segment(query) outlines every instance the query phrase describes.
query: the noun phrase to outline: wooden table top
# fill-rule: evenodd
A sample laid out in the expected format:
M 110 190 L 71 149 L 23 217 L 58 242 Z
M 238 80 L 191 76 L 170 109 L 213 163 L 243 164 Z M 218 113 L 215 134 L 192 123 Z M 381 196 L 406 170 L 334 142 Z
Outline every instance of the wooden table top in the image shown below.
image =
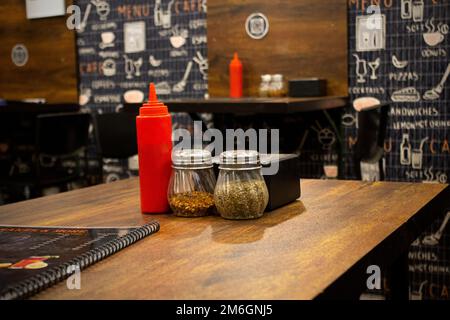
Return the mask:
M 81 275 L 81 290 L 68 290 L 63 282 L 37 295 L 36 299 L 313 299 L 325 292 L 356 266 L 361 265 L 366 256 L 382 249 L 382 257 L 395 257 L 399 250 L 407 250 L 408 246 L 438 214 L 438 207 L 450 197 L 447 185 L 427 184 L 317 180 L 302 180 L 302 199 L 267 214 L 261 219 L 250 221 L 231 221 L 213 217 L 187 219 L 166 215 L 141 215 L 139 210 L 138 179 L 131 179 L 0 207 L 0 224 L 56 226 L 119 226 L 140 225 L 153 219 L 159 220 L 161 227 L 159 232 L 88 268 Z
M 205 113 L 228 114 L 289 114 L 303 112 L 308 112 L 326 110 L 344 107 L 348 105 L 348 98 L 339 96 L 329 96 L 325 97 L 293 98 L 239 98 L 235 99 L 229 98 L 189 99 L 169 100 L 162 100 L 168 107 L 170 112 Z M 137 113 L 142 104 L 125 104 L 123 111 Z

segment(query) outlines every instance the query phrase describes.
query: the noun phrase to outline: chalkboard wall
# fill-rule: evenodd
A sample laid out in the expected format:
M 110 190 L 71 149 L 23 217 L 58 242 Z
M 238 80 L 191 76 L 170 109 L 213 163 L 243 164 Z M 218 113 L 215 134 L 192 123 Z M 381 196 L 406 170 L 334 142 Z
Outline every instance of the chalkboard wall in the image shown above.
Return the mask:
M 450 121 L 450 37 L 449 33 L 450 17 L 450 3 L 446 0 L 406 0 L 372 1 L 380 6 L 370 7 L 371 1 L 354 0 L 349 2 L 349 94 L 352 100 L 361 97 L 374 97 L 391 106 L 388 134 L 385 144 L 386 160 L 386 179 L 392 181 L 407 181 L 425 183 L 448 183 L 450 160 L 449 135 Z M 443 210 L 441 219 L 435 222 L 431 228 L 413 244 L 409 253 L 410 263 L 412 297 L 416 299 L 449 299 L 450 277 L 450 222 L 450 214 Z M 346 178 L 354 178 L 351 162 L 351 155 L 356 137 L 356 122 L 347 120 L 356 118 L 353 110 L 347 110 L 345 117 L 346 121 L 345 136 L 346 140 L 344 153 L 347 157 Z
M 94 112 L 102 113 L 119 111 L 126 102 L 140 102 L 148 99 L 148 82 L 154 82 L 160 100 L 179 98 L 202 98 L 207 92 L 207 73 L 208 69 L 206 25 L 206 1 L 190 0 L 75 0 L 74 3 L 81 8 L 81 27 L 77 32 L 77 40 L 80 104 Z M 103 164 L 104 178 L 105 182 L 110 182 L 137 174 L 134 170 L 130 170 L 127 161 L 120 161 L 116 159 L 106 159 Z M 185 113 L 172 114 L 174 127 L 182 127 L 192 131 L 192 119 Z
M 155 82 L 159 96 L 163 98 L 202 98 L 207 91 L 207 72 L 206 1 L 158 0 L 131 0 L 127 1 L 113 0 L 76 0 L 75 4 L 81 7 L 82 27 L 77 33 L 77 43 L 80 84 L 80 103 L 98 111 L 113 111 L 120 108 L 127 99 L 146 98 L 149 80 Z

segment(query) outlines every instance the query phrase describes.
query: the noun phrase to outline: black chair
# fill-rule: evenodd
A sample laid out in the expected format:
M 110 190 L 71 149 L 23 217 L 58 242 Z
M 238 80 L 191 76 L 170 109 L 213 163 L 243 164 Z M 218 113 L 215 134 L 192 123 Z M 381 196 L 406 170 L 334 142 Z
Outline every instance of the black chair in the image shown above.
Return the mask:
M 374 105 L 357 112 L 358 130 L 358 136 L 355 148 L 354 159 L 355 171 L 358 179 L 366 181 L 384 180 L 385 174 L 385 167 L 383 162 L 384 152 L 384 143 L 386 135 L 388 119 L 388 116 L 390 105 L 386 104 L 377 104 L 379 105 Z
M 125 160 L 137 154 L 138 153 L 137 144 L 136 121 L 136 115 L 130 113 L 121 112 L 117 113 L 94 114 L 94 128 L 96 139 L 97 150 L 100 168 L 99 172 L 102 182 L 103 178 L 103 158 L 109 158 Z
M 57 113 L 55 114 L 48 114 L 38 115 L 36 119 L 35 140 L 32 153 L 31 169 L 29 173 L 24 175 L 16 174 L 11 169 L 12 174 L 7 177 L 0 178 L 0 184 L 11 190 L 29 190 L 24 193 L 30 193 L 25 198 L 41 196 L 44 188 L 54 186 L 60 187 L 64 190 L 68 190 L 68 184 L 81 179 L 87 171 L 86 148 L 88 144 L 89 127 L 91 118 L 90 114 L 76 113 Z M 84 170 L 81 164 L 80 153 L 84 150 Z M 64 161 L 72 164 L 69 166 L 62 165 Z

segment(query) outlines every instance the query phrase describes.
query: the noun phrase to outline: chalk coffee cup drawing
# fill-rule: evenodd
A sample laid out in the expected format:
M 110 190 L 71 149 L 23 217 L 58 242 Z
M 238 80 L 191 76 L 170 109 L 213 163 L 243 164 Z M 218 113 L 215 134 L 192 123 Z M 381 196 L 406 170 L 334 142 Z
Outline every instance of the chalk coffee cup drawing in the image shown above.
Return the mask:
M 173 33 L 171 37 L 170 38 L 170 42 L 173 47 L 178 49 L 179 48 L 183 46 L 186 42 L 186 40 L 188 36 L 188 31 L 189 30 L 185 29 L 180 30 L 179 26 L 177 25 L 173 27 L 172 32 Z
M 115 34 L 112 32 L 103 32 L 101 35 L 102 44 L 101 42 L 99 45 L 99 46 L 102 50 L 103 49 L 114 46 Z
M 427 32 L 423 34 L 423 38 L 426 44 L 432 47 L 433 47 L 439 44 L 444 41 L 445 37 L 445 36 L 449 31 L 449 25 L 441 22 L 436 26 L 434 22 L 434 18 L 432 18 L 426 22 L 425 27 L 427 30 Z
M 186 42 L 186 39 L 179 35 L 175 36 L 170 37 L 170 42 L 173 47 L 178 49 L 179 48 L 183 46 Z
M 430 46 L 435 46 L 441 43 L 444 39 L 445 38 L 444 35 L 439 32 L 433 32 L 431 33 L 424 33 L 423 36 L 425 43 Z

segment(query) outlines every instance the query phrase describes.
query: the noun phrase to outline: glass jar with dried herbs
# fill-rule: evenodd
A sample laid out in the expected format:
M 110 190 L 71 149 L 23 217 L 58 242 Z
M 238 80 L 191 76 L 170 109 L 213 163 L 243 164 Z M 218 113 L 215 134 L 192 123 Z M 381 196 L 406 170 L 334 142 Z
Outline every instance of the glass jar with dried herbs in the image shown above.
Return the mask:
M 214 200 L 217 210 L 224 219 L 252 219 L 261 217 L 268 203 L 268 192 L 267 187 L 261 173 L 260 155 L 256 151 L 238 150 L 223 152 L 220 156 L 220 170 L 218 179 L 214 194 Z
M 172 158 L 173 170 L 169 185 L 168 194 L 169 205 L 176 216 L 187 217 L 196 217 L 205 216 L 214 212 L 214 190 L 216 182 L 210 151 L 198 149 L 187 149 L 185 150 L 174 150 Z

